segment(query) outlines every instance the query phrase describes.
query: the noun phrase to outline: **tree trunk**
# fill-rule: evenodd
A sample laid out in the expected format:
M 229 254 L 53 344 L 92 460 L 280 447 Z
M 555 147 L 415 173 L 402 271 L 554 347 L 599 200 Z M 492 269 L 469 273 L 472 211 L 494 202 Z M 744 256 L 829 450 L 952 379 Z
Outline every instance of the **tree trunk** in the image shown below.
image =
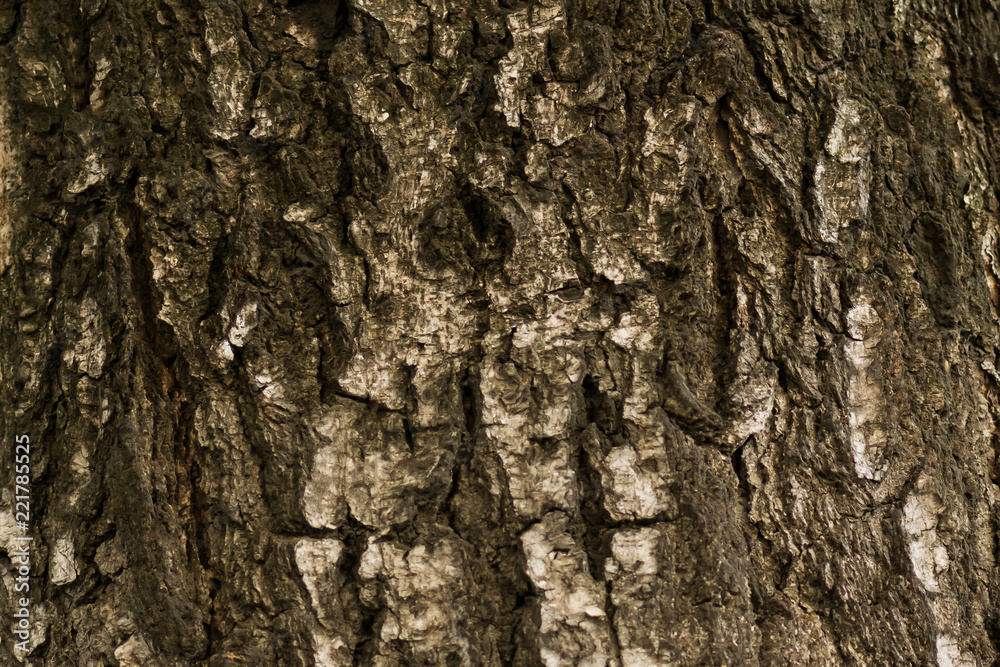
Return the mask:
M 30 642 L 3 634 L 2 664 L 175 666 L 612 665 L 992 665 L 1000 650 L 1000 574 L 997 570 L 1000 261 L 997 182 L 1000 153 L 1000 3 L 994 0 L 864 2 L 823 0 L 79 0 L 0 0 L 0 320 L 3 459 L 0 463 L 1 626 L 16 624 L 18 551 L 30 536 Z M 15 438 L 30 438 L 30 526 L 16 525 Z

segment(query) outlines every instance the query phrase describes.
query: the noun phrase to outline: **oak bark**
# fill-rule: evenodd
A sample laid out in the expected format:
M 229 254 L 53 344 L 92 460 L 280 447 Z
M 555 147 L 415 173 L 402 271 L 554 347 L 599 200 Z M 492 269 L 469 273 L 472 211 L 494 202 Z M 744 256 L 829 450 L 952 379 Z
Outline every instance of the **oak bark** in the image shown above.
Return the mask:
M 24 0 L 0 0 L 0 582 L 0 626 L 14 614 L 14 436 L 32 438 L 31 656 L 0 639 L 4 665 L 590 665 L 993 665 L 1000 649 L 998 546 L 998 161 L 1000 157 L 1000 5 L 994 0 L 864 2 L 823 0 Z

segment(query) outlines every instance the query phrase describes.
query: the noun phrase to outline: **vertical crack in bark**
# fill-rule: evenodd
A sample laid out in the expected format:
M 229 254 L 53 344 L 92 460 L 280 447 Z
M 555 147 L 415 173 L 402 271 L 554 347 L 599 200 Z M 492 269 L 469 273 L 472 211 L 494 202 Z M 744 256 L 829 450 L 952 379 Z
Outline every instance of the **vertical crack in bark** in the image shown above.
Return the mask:
M 94 77 L 93 66 L 90 58 L 91 36 L 91 28 L 92 22 L 81 15 L 77 23 L 78 33 L 67 36 L 69 56 L 67 60 L 72 65 L 67 74 L 67 87 L 74 112 L 80 113 L 90 105 L 90 90 L 92 86 Z
M 158 316 L 162 303 L 153 275 L 152 248 L 145 214 L 131 192 L 123 200 L 124 208 L 121 213 L 128 223 L 132 238 L 129 252 L 132 274 L 132 298 L 138 309 L 136 332 L 144 342 L 139 348 L 140 362 L 149 380 L 143 385 L 154 394 L 147 397 L 149 406 L 161 406 L 165 409 L 172 441 L 164 451 L 172 457 L 173 497 L 169 499 L 184 534 L 186 555 L 195 598 L 190 601 L 200 609 L 210 652 L 214 633 L 214 600 L 217 584 L 212 572 L 206 532 L 211 511 L 204 493 L 199 486 L 200 473 L 194 436 L 194 408 L 187 394 L 191 389 L 183 375 L 176 341 L 172 331 Z M 150 436 L 155 439 L 162 437 L 158 428 Z M 129 189 L 134 192 L 135 182 L 133 178 Z M 154 441 L 153 448 L 155 458 L 158 448 Z

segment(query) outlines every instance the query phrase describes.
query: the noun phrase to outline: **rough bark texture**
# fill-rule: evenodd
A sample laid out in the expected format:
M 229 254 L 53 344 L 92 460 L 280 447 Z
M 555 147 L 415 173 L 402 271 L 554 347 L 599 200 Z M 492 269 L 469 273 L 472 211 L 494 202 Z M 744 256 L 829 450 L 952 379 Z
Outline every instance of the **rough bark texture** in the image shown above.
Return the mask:
M 864 2 L 860 0 L 274 0 L 0 0 L 0 333 L 2 361 L 0 551 L 12 551 L 13 436 L 33 438 L 34 650 L 28 662 L 41 665 L 546 665 L 931 665 L 990 666 L 1000 651 L 998 545 L 998 161 L 1000 157 L 1000 5 L 994 0 Z M 14 613 L 10 561 L 3 558 L 2 625 Z M 24 659 L 3 636 L 3 664 Z

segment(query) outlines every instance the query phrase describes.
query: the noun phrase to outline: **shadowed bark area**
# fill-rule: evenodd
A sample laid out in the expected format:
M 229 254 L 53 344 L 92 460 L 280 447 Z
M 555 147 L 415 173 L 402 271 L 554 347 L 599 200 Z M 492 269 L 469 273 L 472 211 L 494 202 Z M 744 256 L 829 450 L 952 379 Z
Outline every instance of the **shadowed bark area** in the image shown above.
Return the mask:
M 660 0 L 0 0 L 0 453 L 0 616 L 13 618 L 13 436 L 32 439 L 33 632 L 30 658 L 0 640 L 3 664 L 166 666 L 374 666 L 992 665 L 1000 650 L 1000 574 L 997 570 L 998 316 L 1000 305 L 997 180 L 1000 151 L 1000 5 L 996 1 Z

